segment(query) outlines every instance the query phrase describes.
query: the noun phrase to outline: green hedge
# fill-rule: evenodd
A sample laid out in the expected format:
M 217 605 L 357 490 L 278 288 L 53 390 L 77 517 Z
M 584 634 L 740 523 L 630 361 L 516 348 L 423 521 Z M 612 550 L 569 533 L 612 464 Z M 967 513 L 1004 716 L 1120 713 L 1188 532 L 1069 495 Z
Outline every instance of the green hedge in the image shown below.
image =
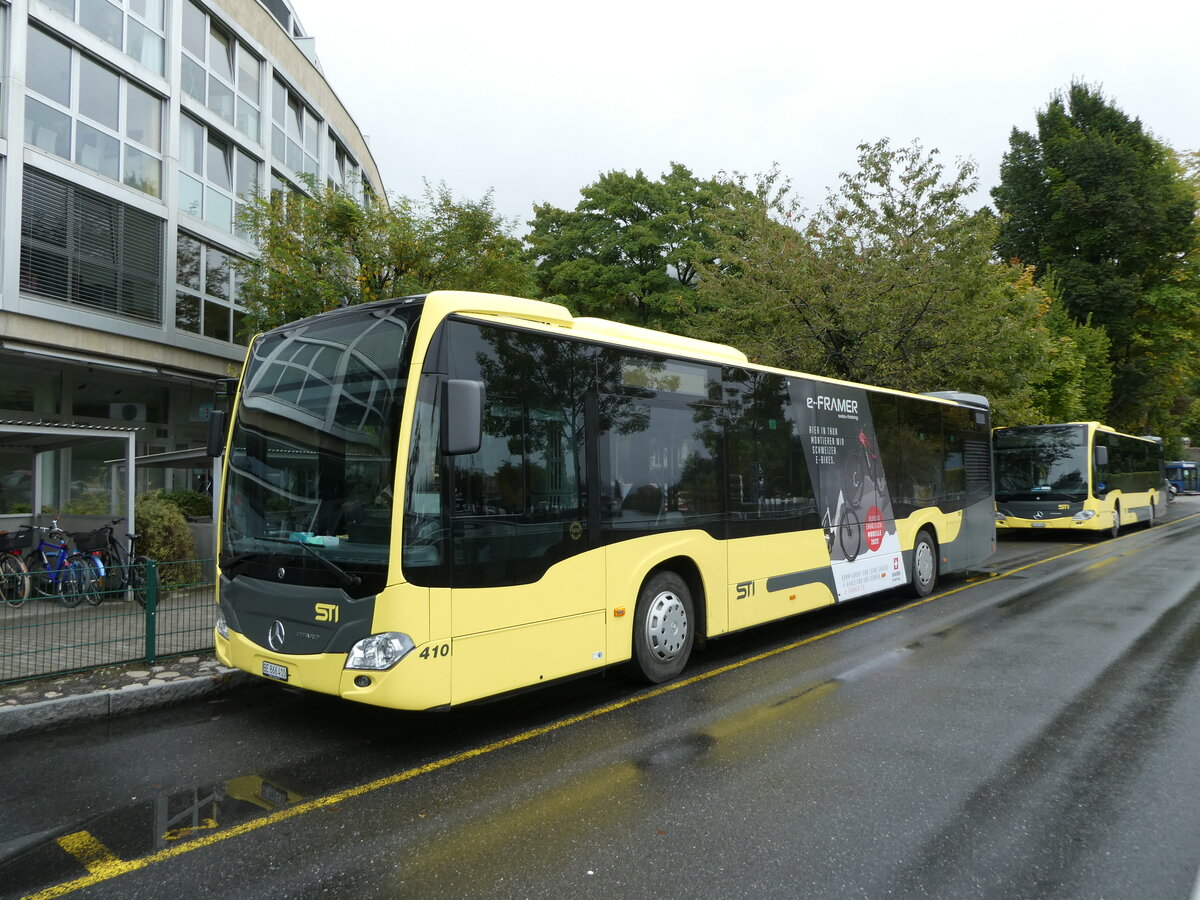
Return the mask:
M 195 562 L 196 554 L 195 542 L 184 516 L 177 505 L 167 498 L 161 490 L 138 497 L 135 502 L 135 513 L 138 532 L 141 536 L 137 544 L 138 553 L 156 561 L 188 561 L 183 564 L 160 568 L 164 585 L 169 586 L 193 582 L 199 578 L 199 565 Z

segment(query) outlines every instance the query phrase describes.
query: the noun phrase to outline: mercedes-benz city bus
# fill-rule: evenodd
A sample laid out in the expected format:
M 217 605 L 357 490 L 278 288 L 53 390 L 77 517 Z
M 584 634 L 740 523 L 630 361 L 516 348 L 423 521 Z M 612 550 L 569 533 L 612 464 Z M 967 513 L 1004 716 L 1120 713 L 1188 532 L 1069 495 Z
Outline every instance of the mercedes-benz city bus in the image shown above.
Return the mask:
M 480 294 L 437 292 L 327 312 L 262 334 L 253 341 L 234 397 L 220 503 L 217 655 L 221 662 L 289 685 L 387 707 L 423 710 L 478 700 L 623 663 L 653 683 L 676 677 L 697 642 L 893 587 L 928 596 L 942 573 L 966 570 L 995 550 L 988 404 L 980 397 L 919 396 L 756 366 L 734 348 L 591 318 L 578 318 L 557 304 Z
M 1164 512 L 1168 498 L 1164 476 L 1162 443 L 1158 438 L 1126 435 L 1096 421 L 998 428 L 994 435 L 997 526 L 1002 530 L 1043 529 L 1081 530 L 1116 536 L 1124 525 L 1140 522 L 1150 525 Z

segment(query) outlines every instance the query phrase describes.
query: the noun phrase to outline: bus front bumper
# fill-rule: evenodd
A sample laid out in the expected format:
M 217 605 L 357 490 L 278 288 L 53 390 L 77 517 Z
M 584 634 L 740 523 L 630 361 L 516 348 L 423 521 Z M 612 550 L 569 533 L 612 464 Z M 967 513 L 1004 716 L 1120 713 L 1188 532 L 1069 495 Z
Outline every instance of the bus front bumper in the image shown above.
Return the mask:
M 346 669 L 347 653 L 333 653 L 294 655 L 276 653 L 253 642 L 229 628 L 225 637 L 219 630 L 214 633 L 215 655 L 222 664 L 280 684 L 360 702 L 397 709 L 423 710 L 446 706 L 449 702 L 449 663 L 412 652 L 392 668 L 385 670 Z M 420 673 L 416 671 L 419 659 Z
M 995 523 L 998 532 L 1008 530 L 1012 531 L 1029 530 L 1095 530 L 1103 526 L 1098 516 L 1088 519 L 1076 519 L 1072 517 L 1058 517 L 1050 519 L 1033 519 L 1010 516 L 1001 517 L 997 515 Z

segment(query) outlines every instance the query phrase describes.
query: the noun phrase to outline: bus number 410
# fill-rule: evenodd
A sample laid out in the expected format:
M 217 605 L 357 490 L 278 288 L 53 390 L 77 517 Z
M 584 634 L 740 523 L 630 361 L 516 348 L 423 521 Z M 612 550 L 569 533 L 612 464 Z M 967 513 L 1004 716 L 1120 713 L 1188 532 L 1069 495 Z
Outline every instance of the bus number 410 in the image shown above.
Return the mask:
M 420 658 L 425 659 L 442 657 L 450 655 L 450 644 L 441 644 L 443 645 L 426 646 L 419 654 Z

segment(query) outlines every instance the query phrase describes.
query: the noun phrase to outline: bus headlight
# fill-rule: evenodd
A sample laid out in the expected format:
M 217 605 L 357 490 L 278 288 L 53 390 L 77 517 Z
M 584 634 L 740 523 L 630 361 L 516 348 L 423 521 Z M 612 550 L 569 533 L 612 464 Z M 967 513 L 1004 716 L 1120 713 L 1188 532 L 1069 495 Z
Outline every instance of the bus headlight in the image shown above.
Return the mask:
M 1094 518 L 1097 514 L 1095 510 L 1082 510 L 1076 513 L 1072 517 L 1074 521 L 1086 521 Z
M 350 651 L 345 665 L 346 669 L 387 670 L 399 663 L 415 646 L 411 638 L 404 633 L 389 632 L 370 636 L 356 643 Z
M 216 632 L 222 639 L 227 640 L 229 639 L 229 628 L 226 620 L 223 614 L 218 613 L 215 624 Z
M 1002 522 L 1006 520 L 1006 516 L 1003 512 L 995 511 L 994 514 L 994 519 L 998 522 Z

